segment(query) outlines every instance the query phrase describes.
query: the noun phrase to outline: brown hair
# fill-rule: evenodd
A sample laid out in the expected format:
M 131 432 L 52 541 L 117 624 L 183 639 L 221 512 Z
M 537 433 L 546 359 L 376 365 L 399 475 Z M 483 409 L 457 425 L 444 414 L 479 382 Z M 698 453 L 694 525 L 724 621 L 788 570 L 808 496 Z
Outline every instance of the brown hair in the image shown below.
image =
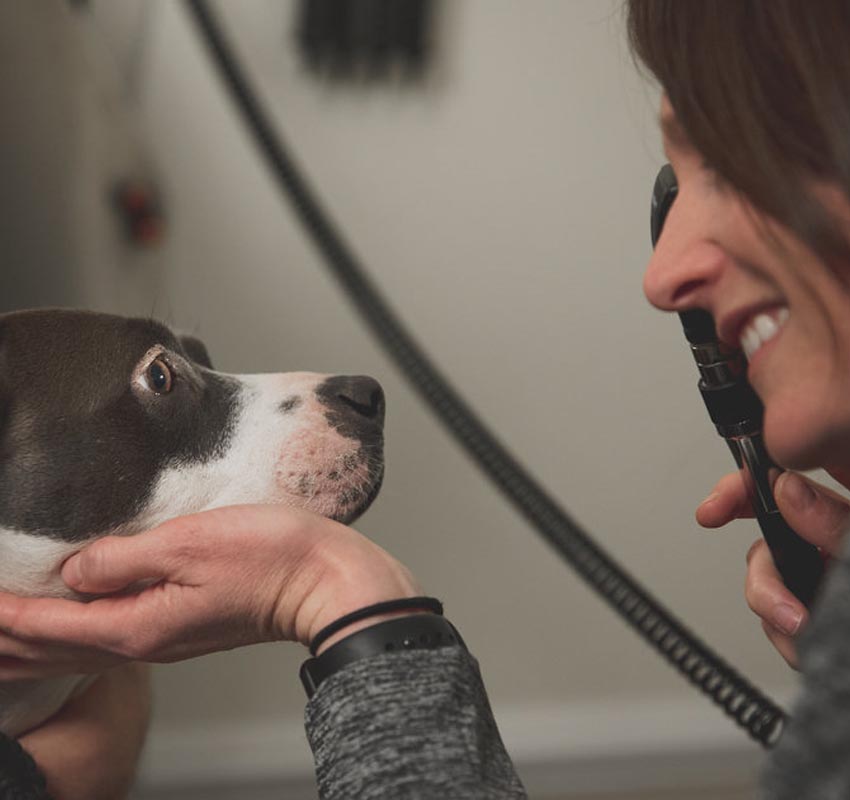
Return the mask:
M 850 198 L 850 0 L 627 0 L 627 26 L 632 51 L 655 76 L 667 94 L 682 128 L 713 170 L 765 214 L 788 227 L 828 262 L 850 259 L 850 240 L 840 224 L 811 193 L 812 179 L 836 185 Z

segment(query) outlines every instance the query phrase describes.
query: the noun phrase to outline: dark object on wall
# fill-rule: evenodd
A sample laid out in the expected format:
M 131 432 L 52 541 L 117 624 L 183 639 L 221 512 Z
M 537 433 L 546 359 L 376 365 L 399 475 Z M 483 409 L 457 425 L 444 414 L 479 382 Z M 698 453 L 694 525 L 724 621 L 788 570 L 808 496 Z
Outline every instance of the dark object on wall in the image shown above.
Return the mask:
M 426 72 L 431 56 L 431 32 L 434 14 L 434 0 L 299 0 L 296 36 L 304 62 L 310 70 L 331 78 L 344 79 L 379 80 L 399 76 L 418 78 Z

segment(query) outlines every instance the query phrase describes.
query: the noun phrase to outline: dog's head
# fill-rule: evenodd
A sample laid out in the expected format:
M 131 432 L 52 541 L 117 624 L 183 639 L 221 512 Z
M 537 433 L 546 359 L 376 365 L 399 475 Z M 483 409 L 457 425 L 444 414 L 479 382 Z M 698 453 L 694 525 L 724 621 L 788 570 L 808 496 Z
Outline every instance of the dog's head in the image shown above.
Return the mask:
M 302 507 L 347 523 L 363 512 L 377 494 L 383 474 L 383 392 L 372 378 L 293 373 L 247 376 L 215 372 L 204 347 L 197 339 L 179 337 L 158 322 L 67 310 L 37 310 L 0 315 L 0 528 L 68 543 L 81 542 L 109 532 L 135 533 L 172 517 L 217 506 L 239 503 L 284 503 Z

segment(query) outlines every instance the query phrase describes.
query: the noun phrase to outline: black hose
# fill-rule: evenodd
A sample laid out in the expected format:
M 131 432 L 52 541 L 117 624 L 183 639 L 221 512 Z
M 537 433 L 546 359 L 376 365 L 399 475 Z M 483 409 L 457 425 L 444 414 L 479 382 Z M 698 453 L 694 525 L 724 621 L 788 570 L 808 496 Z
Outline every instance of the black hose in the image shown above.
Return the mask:
M 203 0 L 186 0 L 209 52 L 279 186 L 315 244 L 374 334 L 414 387 L 498 488 L 564 558 L 630 625 L 678 671 L 709 696 L 766 748 L 777 743 L 787 719 L 786 713 L 713 652 L 622 569 L 546 493 L 486 427 L 430 361 L 380 295 L 329 218 L 286 151 L 279 133 L 274 129 L 233 54 L 207 2 Z

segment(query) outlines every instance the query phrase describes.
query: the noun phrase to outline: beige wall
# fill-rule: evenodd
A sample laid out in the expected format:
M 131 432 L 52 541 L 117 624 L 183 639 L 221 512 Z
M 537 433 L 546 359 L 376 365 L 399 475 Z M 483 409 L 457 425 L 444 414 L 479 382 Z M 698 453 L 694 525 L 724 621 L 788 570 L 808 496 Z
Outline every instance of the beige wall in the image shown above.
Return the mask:
M 73 24 L 77 18 L 61 0 L 11 0 L 0 4 L 0 214 L 0 310 L 35 305 L 82 305 L 125 313 L 149 313 L 148 301 L 160 291 L 160 253 L 129 248 L 110 206 L 110 190 L 115 181 L 132 176 L 146 177 L 153 174 L 146 143 L 137 135 L 137 123 L 123 102 L 127 88 L 106 48 L 102 28 Z
M 654 121 L 656 94 L 636 73 L 626 50 L 617 0 L 467 0 L 443 4 L 440 70 L 424 88 L 335 88 L 307 78 L 297 64 L 289 36 L 292 2 L 242 0 L 221 4 L 242 53 L 300 161 L 388 298 L 463 394 L 560 501 L 670 607 L 755 682 L 790 694 L 794 680 L 768 646 L 742 600 L 744 554 L 756 531 L 746 522 L 721 532 L 701 532 L 693 521 L 693 508 L 730 464 L 727 451 L 711 429 L 696 392 L 696 376 L 677 322 L 649 309 L 640 292 L 641 270 L 649 254 L 648 199 L 661 156 Z M 710 753 L 739 777 L 758 765 L 759 752 L 599 603 L 480 476 L 399 377 L 333 284 L 266 175 L 210 72 L 179 3 L 159 0 L 150 11 L 138 85 L 138 120 L 165 189 L 173 230 L 157 260 L 167 265 L 154 286 L 139 286 L 129 305 L 202 335 L 220 369 L 235 372 L 299 369 L 373 374 L 388 394 L 387 478 L 381 497 L 357 526 L 407 563 L 445 607 L 478 657 L 508 745 L 521 763 L 615 759 L 585 781 L 589 789 L 632 780 L 625 765 L 644 758 L 645 786 L 662 786 L 668 753 Z M 300 725 L 304 699 L 296 677 L 303 650 L 274 644 L 156 669 L 157 705 L 147 775 L 151 781 L 183 778 L 192 769 L 221 777 L 310 770 Z M 121 43 L 114 0 L 102 1 L 97 36 Z M 110 297 L 92 295 L 92 305 L 108 307 Z

